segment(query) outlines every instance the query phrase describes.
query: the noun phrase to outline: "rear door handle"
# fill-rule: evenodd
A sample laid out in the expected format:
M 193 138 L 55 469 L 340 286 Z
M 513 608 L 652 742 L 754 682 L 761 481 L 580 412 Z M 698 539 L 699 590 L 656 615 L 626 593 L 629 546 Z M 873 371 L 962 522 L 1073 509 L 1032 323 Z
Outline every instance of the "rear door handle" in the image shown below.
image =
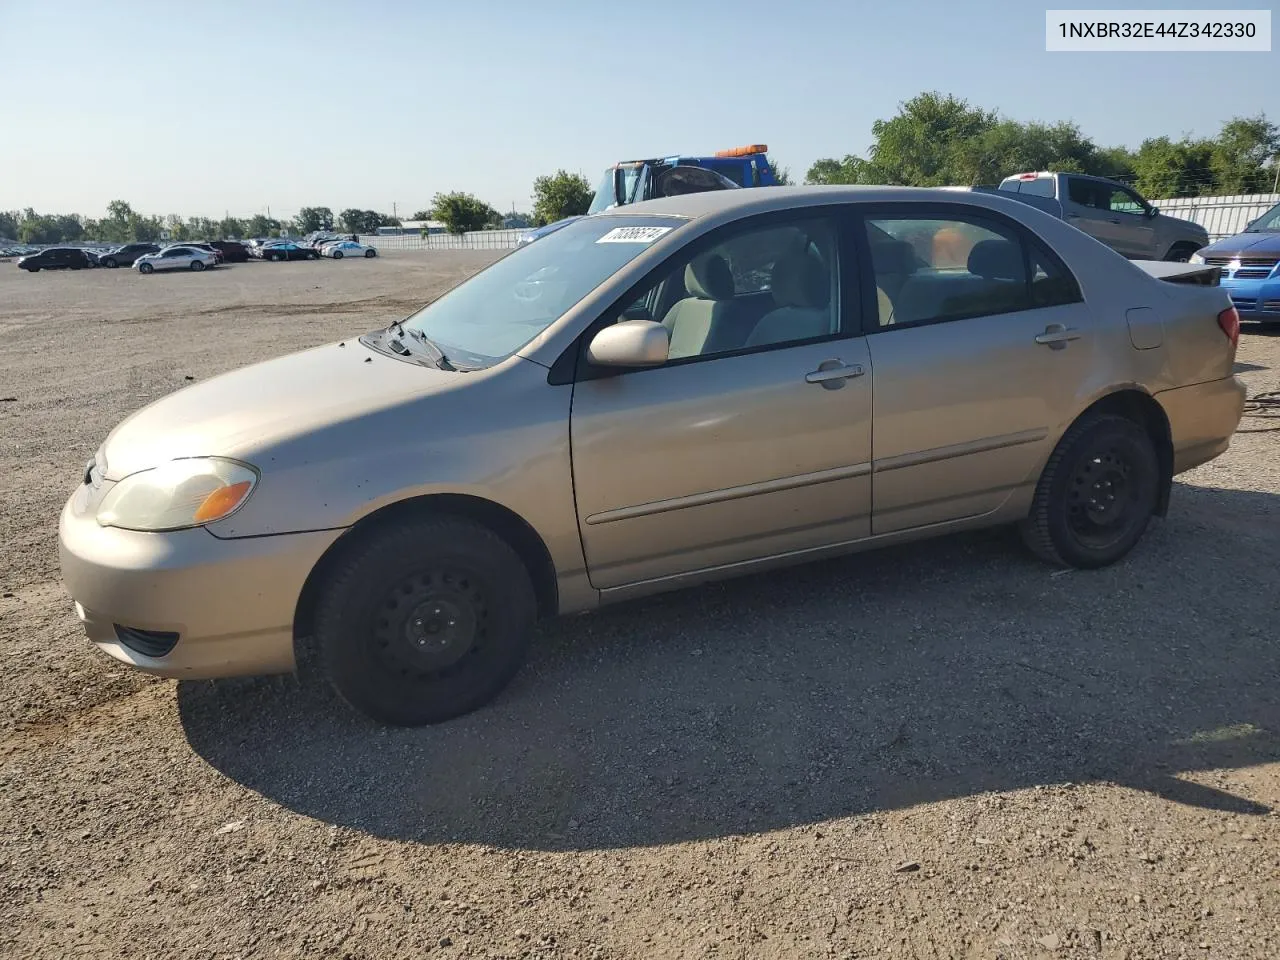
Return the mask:
M 1035 343 L 1048 345 L 1053 349 L 1064 349 L 1067 342 L 1079 339 L 1081 335 L 1079 331 L 1073 328 L 1068 328 L 1061 324 L 1050 324 L 1043 332 L 1035 337 Z
M 830 359 L 822 362 L 817 370 L 807 373 L 805 379 L 807 383 L 816 383 L 821 384 L 828 389 L 834 389 L 842 386 L 844 381 L 861 376 L 865 373 L 863 366 L 856 364 L 845 365 L 840 359 Z

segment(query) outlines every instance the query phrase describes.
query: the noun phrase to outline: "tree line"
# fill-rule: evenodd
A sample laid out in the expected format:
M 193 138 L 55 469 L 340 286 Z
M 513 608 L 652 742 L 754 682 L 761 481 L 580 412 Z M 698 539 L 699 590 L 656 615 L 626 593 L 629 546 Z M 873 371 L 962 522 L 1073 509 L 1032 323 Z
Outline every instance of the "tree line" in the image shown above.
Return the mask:
M 1144 140 L 1137 149 L 1099 146 L 1071 122 L 1047 123 L 1015 121 L 951 95 L 926 91 L 901 104 L 896 115 L 872 124 L 874 140 L 866 155 L 818 159 L 804 177 L 807 184 L 872 184 L 928 186 L 993 184 L 1013 172 L 1052 170 L 1099 175 L 1126 181 L 1149 199 L 1272 192 L 1280 170 L 1280 130 L 1263 115 L 1228 119 L 1214 138 L 1160 137 Z M 100 220 L 73 214 L 39 214 L 32 210 L 0 212 L 0 237 L 41 244 L 84 241 L 147 242 L 165 236 L 173 240 L 266 237 L 331 230 L 369 235 L 382 226 L 401 226 L 402 220 L 376 211 L 349 208 L 336 213 L 327 206 L 304 206 L 293 219 L 280 220 L 259 214 L 246 219 L 140 215 L 125 201 L 112 201 Z M 562 170 L 534 179 L 532 211 L 504 215 L 475 195 L 459 191 L 436 193 L 430 205 L 412 214 L 413 221 L 437 221 L 453 234 L 508 226 L 535 227 L 587 212 L 595 189 L 583 175 Z M 778 182 L 791 183 L 789 172 L 771 161 Z
M 1012 173 L 1049 170 L 1104 176 L 1128 182 L 1149 199 L 1272 192 L 1280 169 L 1280 130 L 1264 116 L 1234 117 L 1223 124 L 1216 137 L 1149 138 L 1136 149 L 1099 146 L 1074 123 L 1023 122 L 1003 117 L 996 111 L 970 105 L 965 99 L 928 91 L 902 103 L 894 116 L 876 121 L 871 128 L 874 140 L 865 157 L 855 155 L 817 160 L 807 171 L 807 184 L 874 184 L 915 186 L 992 185 Z

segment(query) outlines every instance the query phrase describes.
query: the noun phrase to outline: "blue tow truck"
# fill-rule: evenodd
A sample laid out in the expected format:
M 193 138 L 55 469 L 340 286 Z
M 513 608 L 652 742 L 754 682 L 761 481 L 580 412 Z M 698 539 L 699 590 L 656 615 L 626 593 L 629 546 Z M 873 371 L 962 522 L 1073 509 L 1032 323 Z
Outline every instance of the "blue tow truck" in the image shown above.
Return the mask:
M 619 162 L 605 171 L 586 215 L 591 215 L 613 207 L 665 196 L 713 190 L 776 185 L 777 181 L 767 157 L 767 146 L 761 143 L 719 151 L 709 156 L 689 156 L 683 155 Z M 574 216 L 545 225 L 522 236 L 519 242 L 523 245 L 550 234 L 581 217 Z

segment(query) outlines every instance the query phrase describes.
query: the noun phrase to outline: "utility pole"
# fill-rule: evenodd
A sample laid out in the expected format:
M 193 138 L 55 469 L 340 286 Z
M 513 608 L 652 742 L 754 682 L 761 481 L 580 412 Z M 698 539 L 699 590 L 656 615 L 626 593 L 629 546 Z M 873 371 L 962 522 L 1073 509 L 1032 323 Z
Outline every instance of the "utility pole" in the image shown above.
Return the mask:
M 398 219 L 397 209 L 397 205 L 395 201 L 393 201 L 393 219 Z

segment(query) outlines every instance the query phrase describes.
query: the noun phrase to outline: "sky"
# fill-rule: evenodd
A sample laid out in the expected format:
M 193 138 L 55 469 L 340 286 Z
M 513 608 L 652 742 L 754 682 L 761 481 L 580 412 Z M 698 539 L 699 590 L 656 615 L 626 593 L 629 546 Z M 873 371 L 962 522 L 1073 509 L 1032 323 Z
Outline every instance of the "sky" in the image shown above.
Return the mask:
M 927 89 L 950 93 L 1017 120 L 1074 121 L 1100 145 L 1136 145 L 1151 136 L 1213 135 L 1230 116 L 1263 113 L 1280 123 L 1280 45 L 1268 53 L 1046 53 L 1045 6 L 990 0 L 873 3 L 830 0 L 736 0 L 732 3 L 469 0 L 215 0 L 206 3 L 0 0 L 0 208 L 102 216 L 109 201 L 123 198 L 144 214 L 293 216 L 302 206 L 372 209 L 406 218 L 442 191 L 471 191 L 502 211 L 529 209 L 533 177 L 563 168 L 596 182 L 615 161 L 760 143 L 799 180 L 815 159 L 866 153 L 875 119 L 891 117 L 901 102 Z M 1196 9 L 1265 8 L 1263 3 L 1198 1 Z

